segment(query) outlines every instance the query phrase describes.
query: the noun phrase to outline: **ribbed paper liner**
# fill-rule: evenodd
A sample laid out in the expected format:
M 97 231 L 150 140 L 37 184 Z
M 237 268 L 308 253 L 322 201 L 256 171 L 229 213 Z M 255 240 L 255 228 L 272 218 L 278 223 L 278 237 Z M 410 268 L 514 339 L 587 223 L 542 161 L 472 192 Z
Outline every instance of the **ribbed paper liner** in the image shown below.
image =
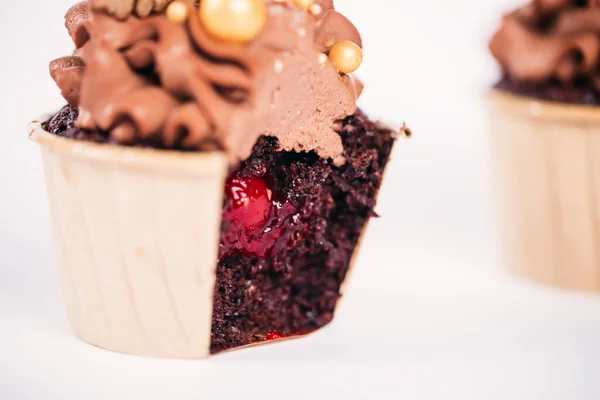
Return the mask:
M 77 335 L 87 342 L 105 349 L 144 356 L 188 358 L 206 357 L 210 354 L 210 339 L 214 291 L 224 184 L 228 168 L 226 156 L 220 153 L 185 153 L 128 148 L 64 139 L 48 133 L 36 122 L 29 125 L 30 136 L 41 147 L 63 291 L 69 318 Z
M 546 284 L 583 291 L 600 291 L 600 108 L 544 102 L 503 93 L 498 91 L 491 91 L 489 98 L 503 238 L 506 264 L 516 274 Z

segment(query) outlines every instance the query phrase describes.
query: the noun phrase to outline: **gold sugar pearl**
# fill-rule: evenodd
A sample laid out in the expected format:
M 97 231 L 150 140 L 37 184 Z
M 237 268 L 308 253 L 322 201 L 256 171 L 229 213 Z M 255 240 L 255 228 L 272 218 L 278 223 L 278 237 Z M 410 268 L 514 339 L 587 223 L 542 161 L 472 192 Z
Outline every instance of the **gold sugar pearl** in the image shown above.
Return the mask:
M 317 16 L 321 14 L 322 12 L 322 6 L 318 4 L 314 4 L 310 6 L 310 12 L 315 16 Z
M 266 22 L 267 17 L 266 0 L 204 0 L 200 2 L 199 16 L 203 25 L 209 34 L 218 39 L 231 42 L 247 42 L 253 40 L 262 30 Z
M 188 18 L 188 9 L 186 5 L 179 1 L 176 1 L 171 3 L 168 7 L 166 11 L 166 15 L 169 21 L 176 24 L 181 24 L 185 22 Z
M 292 0 L 292 3 L 299 8 L 303 10 L 307 11 L 313 6 L 314 0 Z
M 327 54 L 323 53 L 320 53 L 318 56 L 318 63 L 321 65 L 325 65 L 327 62 L 328 58 Z
M 335 44 L 330 50 L 329 57 L 332 61 L 340 73 L 348 74 L 357 70 L 363 62 L 363 53 L 361 48 L 353 42 L 349 41 L 342 41 Z

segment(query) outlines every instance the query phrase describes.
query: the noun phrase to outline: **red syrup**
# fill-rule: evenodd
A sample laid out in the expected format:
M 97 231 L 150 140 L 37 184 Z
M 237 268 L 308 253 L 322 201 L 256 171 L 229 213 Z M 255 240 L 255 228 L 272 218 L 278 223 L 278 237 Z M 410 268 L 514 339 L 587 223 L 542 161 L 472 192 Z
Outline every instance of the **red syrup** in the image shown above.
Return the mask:
M 267 333 L 266 338 L 267 341 L 273 341 L 283 339 L 283 336 L 279 335 L 278 333 L 273 331 L 274 332 L 271 332 Z
M 225 195 L 230 200 L 222 215 L 223 229 L 220 246 L 220 257 L 228 256 L 237 254 L 264 258 L 281 250 L 292 244 L 294 235 L 299 229 L 299 216 L 294 205 L 286 199 L 279 199 L 273 191 L 269 189 L 264 179 L 255 176 L 245 177 L 234 176 L 226 182 Z

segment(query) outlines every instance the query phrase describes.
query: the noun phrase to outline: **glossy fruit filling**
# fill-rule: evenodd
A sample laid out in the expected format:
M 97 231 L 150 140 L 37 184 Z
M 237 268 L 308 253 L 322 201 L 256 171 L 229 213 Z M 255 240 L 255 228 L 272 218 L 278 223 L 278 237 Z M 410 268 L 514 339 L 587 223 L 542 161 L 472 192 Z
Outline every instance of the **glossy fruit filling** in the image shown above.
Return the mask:
M 265 257 L 285 248 L 293 242 L 294 235 L 299 229 L 299 220 L 300 216 L 296 211 L 296 207 L 289 201 L 281 196 L 277 196 L 268 186 L 266 180 L 257 176 L 243 177 L 234 176 L 228 180 L 225 188 L 226 204 L 222 217 L 223 225 L 223 232 L 220 245 L 220 258 L 236 254 L 247 256 Z

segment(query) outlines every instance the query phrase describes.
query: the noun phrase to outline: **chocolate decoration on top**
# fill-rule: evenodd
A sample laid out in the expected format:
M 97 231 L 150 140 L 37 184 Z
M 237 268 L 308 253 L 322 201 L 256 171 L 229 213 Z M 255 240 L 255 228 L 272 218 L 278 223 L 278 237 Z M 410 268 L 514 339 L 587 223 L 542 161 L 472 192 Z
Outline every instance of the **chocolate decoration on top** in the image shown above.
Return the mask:
M 595 90 L 600 91 L 600 0 L 534 0 L 525 6 L 505 16 L 501 28 L 493 37 L 490 43 L 490 50 L 508 76 L 514 80 L 525 82 L 545 82 L 551 80 L 557 80 L 565 84 L 572 83 L 577 80 L 587 80 Z
M 99 11 L 104 11 L 120 19 L 125 19 L 131 15 L 135 15 L 141 17 L 146 17 L 155 12 L 161 12 L 165 10 L 167 6 L 172 0 L 90 0 L 90 4 L 93 9 Z
M 52 75 L 70 105 L 79 108 L 78 127 L 107 132 L 114 141 L 124 144 L 153 140 L 161 143 L 161 147 L 206 151 L 219 149 L 230 153 L 233 164 L 247 158 L 260 135 L 277 137 L 282 151 L 314 151 L 338 165 L 345 163 L 341 138 L 333 128 L 336 122 L 354 113 L 362 85 L 350 75 L 338 73 L 333 62 L 321 56 L 337 41 L 348 40 L 362 46 L 358 31 L 347 19 L 335 11 L 331 0 L 316 0 L 317 12 L 308 12 L 285 1 L 267 1 L 266 25 L 254 39 L 246 43 L 227 42 L 210 35 L 193 1 L 183 2 L 189 10 L 172 22 L 165 13 L 154 13 L 142 19 L 128 7 L 128 14 L 113 15 L 90 8 L 85 1 L 76 5 L 66 14 L 66 26 L 77 48 L 73 57 L 52 62 Z M 171 1 L 156 1 L 154 11 L 166 9 Z M 122 3 L 96 0 L 94 4 Z

